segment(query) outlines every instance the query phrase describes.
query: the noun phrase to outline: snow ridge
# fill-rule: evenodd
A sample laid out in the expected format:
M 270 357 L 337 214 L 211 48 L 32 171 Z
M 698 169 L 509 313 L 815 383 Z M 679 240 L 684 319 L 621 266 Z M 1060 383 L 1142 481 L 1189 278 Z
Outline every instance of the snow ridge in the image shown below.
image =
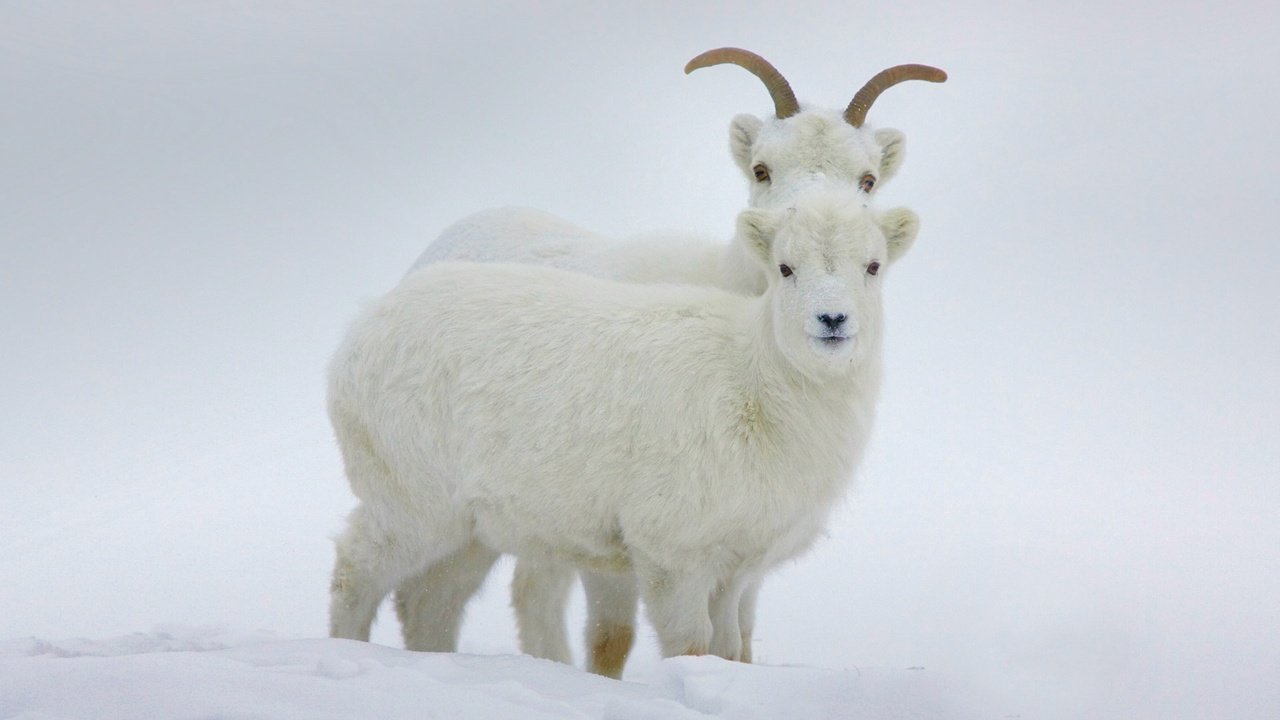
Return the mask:
M 921 670 L 828 670 L 739 664 L 712 657 L 682 657 L 661 662 L 653 677 L 641 682 L 613 681 L 556 663 L 524 656 L 417 653 L 361 642 L 327 639 L 282 639 L 267 633 L 238 633 L 209 628 L 169 627 L 102 640 L 30 638 L 0 642 L 0 718 L 84 718 L 189 717 L 303 719 L 403 718 L 514 719 L 689 720 L 700 718 L 823 720 L 834 718 L 853 720 L 955 720 L 976 716 L 960 711 L 945 681 Z

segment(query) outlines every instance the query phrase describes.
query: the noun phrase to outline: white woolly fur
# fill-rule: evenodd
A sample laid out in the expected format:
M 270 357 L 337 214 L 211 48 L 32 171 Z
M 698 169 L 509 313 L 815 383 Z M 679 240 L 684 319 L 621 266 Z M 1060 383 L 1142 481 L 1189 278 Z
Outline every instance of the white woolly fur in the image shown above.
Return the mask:
M 665 655 L 708 653 L 743 658 L 742 606 L 755 603 L 746 594 L 769 568 L 808 549 L 846 486 L 869 434 L 880 376 L 882 270 L 908 250 L 919 227 L 912 211 L 900 208 L 876 215 L 848 193 L 810 193 L 789 210 L 747 210 L 740 216 L 737 235 L 766 280 L 762 296 L 745 296 L 712 288 L 622 283 L 554 269 L 514 264 L 438 263 L 414 272 L 357 319 L 330 366 L 329 411 L 352 489 L 360 502 L 338 542 L 331 597 L 331 634 L 365 640 L 379 602 L 393 588 L 428 588 L 427 594 L 398 593 L 396 610 L 420 649 L 455 650 L 461 608 L 500 552 L 589 571 L 624 588 L 636 578 Z M 452 578 L 430 599 L 431 579 Z M 458 610 L 431 616 L 423 610 L 431 606 Z
M 765 287 L 764 273 L 736 235 L 728 243 L 712 238 L 673 234 L 618 239 L 594 233 L 538 209 L 506 207 L 483 211 L 463 219 L 446 229 L 419 257 L 410 271 L 441 261 L 513 262 L 556 267 L 601 277 L 640 283 L 684 283 L 709 286 L 744 294 L 759 294 Z M 899 130 L 852 126 L 835 110 L 804 106 L 798 114 L 783 119 L 742 114 L 730 122 L 730 154 L 749 185 L 749 207 L 785 208 L 803 193 L 840 189 L 866 204 L 898 170 L 905 158 L 905 137 Z M 523 652 L 567 663 L 572 662 L 563 617 L 574 572 L 561 566 L 528 555 L 518 560 L 511 594 Z M 583 576 L 587 600 L 587 669 L 619 678 L 634 635 L 637 589 L 625 577 Z M 409 582 L 398 594 L 402 616 L 412 608 L 432 616 L 461 615 L 467 597 L 484 581 L 479 568 L 457 560 L 457 573 L 441 571 L 419 583 Z M 750 638 L 758 586 L 750 585 L 741 600 L 741 611 L 725 606 L 723 615 L 738 615 L 748 642 L 738 659 L 750 660 Z M 407 647 L 424 649 L 433 641 L 420 637 L 406 624 L 404 637 Z M 759 181 L 754 170 L 759 166 L 767 168 L 768 178 Z

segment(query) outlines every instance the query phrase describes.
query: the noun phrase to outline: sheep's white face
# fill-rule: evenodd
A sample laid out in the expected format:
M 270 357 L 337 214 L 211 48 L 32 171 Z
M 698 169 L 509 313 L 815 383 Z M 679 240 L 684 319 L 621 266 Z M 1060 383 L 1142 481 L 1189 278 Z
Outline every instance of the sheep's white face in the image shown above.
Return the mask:
M 864 201 L 869 200 L 880 186 L 896 173 L 904 157 L 906 139 L 900 131 L 888 129 L 874 131 L 866 127 L 856 128 L 846 122 L 840 113 L 828 110 L 808 109 L 788 118 L 763 121 L 751 115 L 738 115 L 731 123 L 731 151 L 736 162 L 747 178 L 750 186 L 749 205 L 753 207 L 788 207 L 802 194 L 816 190 L 845 190 L 857 194 Z
M 739 234 L 766 268 L 768 284 L 764 299 L 771 305 L 773 331 L 777 345 L 787 360 L 804 374 L 812 376 L 842 375 L 861 364 L 879 345 L 881 326 L 881 284 L 887 267 L 905 253 L 916 237 L 919 221 L 912 211 L 899 207 L 877 216 L 854 194 L 846 191 L 833 193 L 810 193 L 790 208 L 779 210 L 748 209 L 739 216 Z

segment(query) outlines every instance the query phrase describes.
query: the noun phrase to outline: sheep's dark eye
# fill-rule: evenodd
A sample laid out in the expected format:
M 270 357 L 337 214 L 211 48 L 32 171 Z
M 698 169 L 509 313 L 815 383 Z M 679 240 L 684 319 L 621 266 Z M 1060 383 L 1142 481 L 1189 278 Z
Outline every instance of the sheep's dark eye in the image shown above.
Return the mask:
M 790 277 L 793 273 L 792 269 L 786 264 L 782 264 L 778 266 L 780 272 L 783 277 Z
M 860 182 L 860 187 L 862 191 L 870 193 L 874 187 L 876 182 L 874 175 L 867 173 L 862 178 Z
M 866 272 L 870 275 L 876 275 L 880 267 L 880 263 L 877 261 L 872 261 L 867 267 Z
M 759 182 L 764 182 L 770 179 L 769 171 L 766 165 L 759 163 L 753 167 L 753 172 L 755 179 Z

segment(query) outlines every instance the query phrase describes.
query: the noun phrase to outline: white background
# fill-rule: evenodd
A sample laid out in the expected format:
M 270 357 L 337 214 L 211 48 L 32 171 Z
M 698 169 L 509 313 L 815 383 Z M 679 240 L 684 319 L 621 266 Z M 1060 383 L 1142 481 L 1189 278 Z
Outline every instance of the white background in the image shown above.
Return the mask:
M 1274 717 L 1280 714 L 1280 371 L 1276 118 L 1280 115 L 1280 9 L 1259 3 L 1020 4 L 896 3 L 510 3 L 504 4 L 223 2 L 3 2 L 0 15 L 0 637 L 101 637 L 179 621 L 314 637 L 325 634 L 331 536 L 352 504 L 323 412 L 324 364 L 359 303 L 388 289 L 443 226 L 475 210 L 509 203 L 540 207 L 603 233 L 683 228 L 728 238 L 747 187 L 726 152 L 730 116 L 771 111 L 763 86 L 737 67 L 680 72 L 693 54 L 732 44 L 763 53 L 789 78 L 802 102 L 841 108 L 872 73 L 891 64 L 922 61 L 948 70 L 947 84 L 909 83 L 886 92 L 867 120 L 908 134 L 908 159 L 879 202 L 915 208 L 924 230 L 888 285 L 887 379 L 873 449 L 825 543 L 765 583 L 756 649 L 763 662 L 836 668 L 929 666 L 1038 717 Z M 463 629 L 463 651 L 515 652 L 503 565 Z M 630 671 L 656 662 L 647 628 Z M 386 612 L 374 640 L 397 645 L 395 620 Z

